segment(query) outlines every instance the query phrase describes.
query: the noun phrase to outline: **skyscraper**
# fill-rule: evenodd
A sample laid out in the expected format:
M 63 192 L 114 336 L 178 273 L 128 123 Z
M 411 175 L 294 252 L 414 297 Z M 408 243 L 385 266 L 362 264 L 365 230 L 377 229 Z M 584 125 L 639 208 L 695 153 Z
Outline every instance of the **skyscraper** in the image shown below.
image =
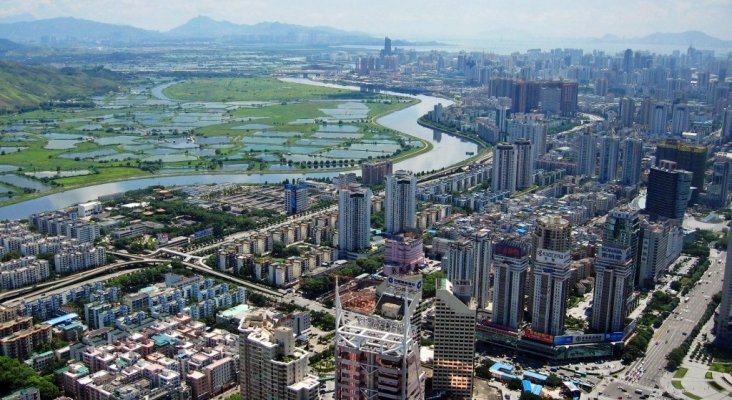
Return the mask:
M 668 247 L 669 231 L 669 225 L 666 221 L 656 222 L 642 221 L 641 226 L 639 243 L 640 249 L 640 261 L 638 265 L 636 276 L 636 285 L 643 289 L 653 289 L 655 280 L 666 270 L 666 256 Z
M 339 254 L 341 258 L 346 258 L 349 252 L 355 252 L 366 249 L 370 247 L 371 198 L 372 196 L 370 189 L 354 184 L 345 189 L 341 190 L 339 194 L 339 205 L 338 232 Z
M 530 262 L 528 247 L 525 243 L 508 240 L 503 240 L 496 243 L 493 255 L 494 281 L 492 322 L 515 329 L 517 329 L 523 321 L 525 288 L 526 277 Z
M 516 169 L 516 189 L 525 189 L 530 187 L 533 185 L 534 159 L 532 159 L 532 143 L 527 139 L 519 139 L 514 142 L 514 146 L 516 157 L 517 168 Z
M 629 73 L 633 72 L 634 64 L 634 60 L 633 53 L 632 49 L 627 49 L 624 51 L 623 62 L 623 71 L 627 73 Z
M 490 272 L 492 253 L 492 243 L 488 230 L 481 230 L 469 237 L 453 241 L 442 259 L 442 267 L 451 283 L 453 293 L 466 303 L 474 301 L 477 307 L 481 309 L 487 308 L 490 300 Z
M 284 185 L 284 202 L 286 213 L 290 215 L 300 213 L 308 208 L 308 187 L 306 183 L 302 182 L 298 182 L 296 183 L 288 184 Z
M 611 182 L 617 179 L 617 173 L 619 161 L 619 154 L 620 142 L 618 136 L 605 136 L 600 139 L 600 159 L 599 166 L 598 181 L 602 183 Z
M 690 172 L 676 169 L 676 163 L 664 160 L 659 167 L 652 167 L 649 174 L 646 204 L 645 210 L 654 218 L 662 217 L 682 220 L 684 216 L 691 194 L 691 187 L 692 175 Z
M 532 262 L 533 288 L 531 315 L 532 320 L 531 327 L 535 331 L 551 335 L 561 335 L 564 331 L 564 324 L 566 313 L 566 304 L 568 293 L 568 283 L 571 273 L 569 268 L 570 258 L 570 250 L 571 228 L 569 221 L 555 215 L 538 217 L 533 238 L 534 242 Z
M 667 160 L 675 162 L 678 169 L 689 171 L 693 174 L 691 185 L 694 189 L 691 201 L 695 203 L 699 193 L 704 190 L 704 186 L 707 158 L 707 147 L 704 145 L 698 145 L 686 143 L 674 139 L 663 141 L 657 144 L 656 151 L 656 165 L 660 165 L 662 160 Z
M 673 136 L 680 137 L 682 133 L 688 129 L 689 123 L 689 110 L 687 104 L 683 103 L 679 103 L 673 105 L 672 114 L 671 135 Z
M 492 189 L 495 192 L 507 191 L 513 194 L 516 190 L 517 161 L 516 152 L 514 146 L 508 143 L 500 143 L 494 148 L 493 157 L 493 166 Z
M 727 347 L 732 347 L 732 251 L 728 251 L 726 256 L 725 269 L 723 281 L 722 296 L 719 313 L 716 326 L 717 328 L 717 335 L 716 342 L 721 345 Z M 732 235 L 728 235 L 728 248 L 732 249 Z
M 517 120 L 513 119 L 508 121 L 507 127 L 508 139 L 509 142 L 514 142 L 520 139 L 528 139 L 531 144 L 531 159 L 534 163 L 538 158 L 546 153 L 547 149 L 546 141 L 547 141 L 546 125 L 540 122 L 531 120 Z
M 724 142 L 729 141 L 732 137 L 732 107 L 728 107 L 723 110 L 722 115 L 722 124 L 721 137 Z
M 622 143 L 623 162 L 622 167 L 623 169 L 621 183 L 626 186 L 636 186 L 640 181 L 642 163 L 643 149 L 643 144 L 641 140 L 634 138 L 626 138 Z
M 730 181 L 732 178 L 732 158 L 727 157 L 726 153 L 716 154 L 712 170 L 712 178 L 707 193 L 707 201 L 710 206 L 719 208 L 723 208 L 727 207 L 729 203 Z
M 407 171 L 400 170 L 391 175 L 386 176 L 385 199 L 385 218 L 386 234 L 393 235 L 416 230 L 416 188 L 417 180 L 415 176 Z
M 597 149 L 596 138 L 589 129 L 583 132 L 577 139 L 577 174 L 580 175 L 591 177 L 595 175 L 595 170 Z
M 270 400 L 291 399 L 316 400 L 320 398 L 319 391 L 319 382 L 316 376 L 308 375 L 309 367 L 309 355 L 306 350 L 295 347 L 295 340 L 292 329 L 287 327 L 277 327 L 268 315 L 263 313 L 258 313 L 249 316 L 240 323 L 239 330 L 239 381 L 242 398 Z
M 387 56 L 392 54 L 392 41 L 387 35 L 384 40 L 384 46 L 383 53 L 386 57 Z
M 622 127 L 632 127 L 635 115 L 635 103 L 633 99 L 629 98 L 622 98 L 620 101 L 620 121 Z
M 443 392 L 447 394 L 450 399 L 472 399 L 475 349 L 476 310 L 462 302 L 459 298 L 453 295 L 451 283 L 446 279 L 438 279 L 436 285 L 434 331 L 433 393 Z
M 397 319 L 391 319 L 376 315 L 358 313 L 345 310 L 342 305 L 338 288 L 336 288 L 335 300 L 336 316 L 335 355 L 335 391 L 334 395 L 336 400 L 364 400 L 375 399 L 420 400 L 424 398 L 424 387 L 425 375 L 421 367 L 419 338 L 413 334 L 412 316 L 416 311 L 420 301 L 407 290 L 403 293 L 401 308 L 397 304 L 392 307 L 400 310 L 401 316 L 397 315 Z
M 657 103 L 652 107 L 650 115 L 650 135 L 658 137 L 662 136 L 666 134 L 667 116 L 668 112 L 667 109 L 667 105 L 664 103 Z
M 595 265 L 595 282 L 591 324 L 591 329 L 597 332 L 605 333 L 620 332 L 625 328 L 625 320 L 630 311 L 628 306 L 632 299 L 635 276 L 634 266 L 637 255 L 640 225 L 637 211 L 629 209 L 614 209 L 607 215 L 603 236 L 603 240 Z

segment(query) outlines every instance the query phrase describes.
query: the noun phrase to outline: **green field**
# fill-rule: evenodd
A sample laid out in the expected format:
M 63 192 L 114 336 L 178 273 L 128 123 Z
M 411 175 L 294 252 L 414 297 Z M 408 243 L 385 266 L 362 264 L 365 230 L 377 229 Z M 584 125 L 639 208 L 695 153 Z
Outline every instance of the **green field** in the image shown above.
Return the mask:
M 164 94 L 172 99 L 190 101 L 228 102 L 233 101 L 277 101 L 310 100 L 316 98 L 332 99 L 351 98 L 360 94 L 354 91 L 279 81 L 274 78 L 230 78 L 228 79 L 198 79 L 186 81 L 172 86 L 164 90 Z

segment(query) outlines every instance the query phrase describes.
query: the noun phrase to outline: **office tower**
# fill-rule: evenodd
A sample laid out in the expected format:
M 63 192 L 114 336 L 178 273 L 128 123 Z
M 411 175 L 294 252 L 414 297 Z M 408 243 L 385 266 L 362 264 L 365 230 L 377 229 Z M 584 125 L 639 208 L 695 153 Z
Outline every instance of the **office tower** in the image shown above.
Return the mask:
M 643 149 L 643 144 L 640 139 L 632 138 L 625 138 L 622 143 L 623 162 L 622 163 L 622 176 L 621 183 L 626 186 L 636 186 L 640 181 L 642 165 Z
M 392 41 L 389 37 L 385 37 L 384 41 L 384 45 L 383 54 L 387 56 L 392 54 Z
M 508 240 L 503 240 L 496 243 L 493 254 L 494 281 L 492 322 L 515 329 L 519 328 L 523 321 L 524 309 L 525 284 L 530 263 L 530 259 L 527 245 L 520 242 Z
M 633 99 L 629 98 L 622 98 L 620 101 L 620 121 L 622 127 L 631 127 L 633 124 L 635 113 L 635 103 Z
M 614 209 L 607 215 L 603 236 L 603 240 L 595 264 L 595 283 L 592 310 L 591 329 L 596 332 L 603 333 L 622 332 L 625 327 L 625 320 L 630 312 L 629 305 L 632 301 L 635 276 L 634 265 L 639 237 L 639 219 L 637 211 L 629 209 Z
M 495 192 L 500 192 L 507 191 L 512 194 L 516 191 L 517 158 L 514 146 L 508 143 L 500 143 L 494 148 L 493 155 L 493 166 L 492 189 Z
M 662 136 L 666 134 L 667 116 L 667 107 L 665 103 L 657 103 L 652 107 L 650 119 L 650 135 L 655 136 Z
M 516 190 L 525 189 L 531 187 L 533 184 L 534 160 L 532 159 L 531 142 L 526 139 L 520 139 L 514 142 L 514 146 L 516 157 L 516 162 L 517 166 L 516 171 Z
M 717 329 L 716 343 L 726 347 L 732 347 L 732 251 L 728 251 L 725 263 L 721 303 L 720 305 L 719 314 L 716 325 Z M 728 235 L 728 248 L 732 249 L 732 235 Z
M 361 251 L 370 247 L 371 198 L 372 194 L 370 189 L 357 185 L 352 185 L 347 188 L 340 191 L 339 196 L 338 240 L 339 248 L 339 254 L 341 258 L 346 258 L 348 253 Z
M 707 202 L 710 206 L 718 208 L 726 208 L 729 203 L 730 179 L 732 176 L 732 158 L 727 157 L 725 153 L 716 154 L 712 170 L 712 179 L 706 194 L 707 196 Z
M 379 185 L 384 184 L 384 180 L 386 176 L 392 174 L 393 166 L 393 162 L 390 160 L 377 160 L 375 161 L 370 161 L 362 164 L 362 180 L 364 185 Z
M 443 392 L 451 399 L 472 400 L 475 348 L 476 310 L 464 303 L 452 293 L 452 284 L 447 279 L 438 279 L 436 285 L 434 331 L 433 394 Z
M 308 375 L 309 367 L 309 355 L 306 350 L 296 347 L 292 329 L 284 326 L 277 327 L 268 315 L 264 313 L 258 313 L 247 316 L 239 325 L 239 382 L 242 399 L 282 400 L 280 399 L 305 400 L 311 400 L 320 399 L 319 388 L 320 384 L 316 376 Z
M 284 184 L 284 202 L 286 213 L 290 215 L 299 213 L 306 210 L 308 207 L 308 185 L 304 181 L 291 184 Z
M 659 143 L 656 148 L 656 165 L 660 164 L 661 160 L 667 160 L 675 162 L 678 169 L 689 171 L 693 174 L 691 185 L 694 189 L 692 196 L 692 202 L 696 202 L 699 192 L 704 191 L 704 186 L 707 158 L 707 147 L 703 145 L 688 144 L 675 139 L 673 140 L 666 140 Z
M 672 114 L 671 135 L 674 136 L 680 137 L 682 133 L 688 129 L 689 123 L 689 110 L 687 104 L 683 103 L 679 103 L 673 105 Z
M 596 155 L 597 151 L 596 138 L 589 130 L 585 130 L 582 134 L 578 136 L 577 142 L 577 175 L 581 175 L 591 177 L 595 175 Z
M 631 49 L 627 49 L 624 51 L 623 62 L 623 71 L 627 73 L 631 73 L 633 71 L 634 67 L 634 59 L 633 52 Z
M 425 375 L 421 368 L 419 338 L 413 334 L 412 316 L 418 307 L 419 303 L 408 289 L 403 294 L 401 309 L 398 304 L 389 308 L 398 310 L 402 315 L 400 319 L 390 319 L 377 315 L 360 313 L 344 310 L 338 289 L 336 286 L 335 301 L 336 317 L 335 352 L 335 389 L 334 396 L 336 400 L 361 400 L 376 399 L 419 400 L 424 399 L 424 387 Z
M 723 142 L 729 141 L 732 137 L 732 107 L 728 107 L 723 110 L 722 115 L 722 124 L 721 137 Z
M 636 276 L 636 285 L 643 289 L 652 289 L 657 278 L 661 276 L 666 269 L 666 255 L 668 246 L 669 230 L 669 224 L 666 222 L 650 222 L 644 220 L 641 224 L 639 243 L 640 249 L 640 259 Z
M 602 183 L 612 182 L 617 179 L 617 173 L 619 162 L 619 154 L 620 142 L 618 136 L 605 136 L 600 139 L 600 157 L 598 177 L 598 181 Z
M 531 315 L 532 319 L 531 327 L 533 331 L 553 335 L 561 335 L 564 331 L 564 325 L 566 310 L 566 303 L 569 287 L 568 283 L 571 273 L 569 268 L 570 258 L 570 250 L 571 228 L 569 221 L 555 215 L 538 217 L 534 234 L 532 274 L 533 278 Z
M 676 169 L 675 163 L 664 160 L 660 167 L 651 167 L 648 182 L 646 205 L 646 211 L 654 218 L 663 217 L 682 220 L 684 216 L 691 194 L 691 185 L 692 175 L 690 172 Z
M 407 171 L 400 170 L 386 177 L 385 198 L 385 218 L 386 234 L 393 235 L 416 230 L 416 190 L 417 180 L 415 176 Z
M 447 251 L 442 259 L 442 267 L 452 285 L 454 294 L 467 303 L 474 301 L 479 309 L 487 308 L 490 300 L 490 273 L 492 246 L 491 239 L 488 230 L 480 230 L 468 238 L 464 238 L 451 242 Z

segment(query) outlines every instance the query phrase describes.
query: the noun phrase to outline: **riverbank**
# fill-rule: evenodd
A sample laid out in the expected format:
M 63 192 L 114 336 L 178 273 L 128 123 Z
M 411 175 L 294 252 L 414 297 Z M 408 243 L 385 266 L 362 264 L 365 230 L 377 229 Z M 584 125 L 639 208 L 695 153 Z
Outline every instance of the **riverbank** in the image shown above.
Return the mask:
M 469 140 L 477 144 L 483 148 L 489 148 L 491 145 L 476 136 L 469 135 L 459 130 L 436 123 L 427 119 L 426 116 L 423 116 L 418 119 L 417 123 L 422 126 L 432 129 L 435 129 L 440 131 L 446 133 Z

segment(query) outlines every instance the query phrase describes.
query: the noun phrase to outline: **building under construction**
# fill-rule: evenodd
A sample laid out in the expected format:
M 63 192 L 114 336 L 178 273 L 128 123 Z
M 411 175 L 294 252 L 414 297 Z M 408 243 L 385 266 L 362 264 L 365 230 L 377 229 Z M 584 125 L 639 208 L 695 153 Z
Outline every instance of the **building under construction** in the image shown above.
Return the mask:
M 401 304 L 377 302 L 383 309 L 382 316 L 374 314 L 364 314 L 347 310 L 343 306 L 337 286 L 335 296 L 336 318 L 335 355 L 336 364 L 335 381 L 335 400 L 362 400 L 379 399 L 412 400 L 423 399 L 425 375 L 421 368 L 419 355 L 420 349 L 419 340 L 414 333 L 413 316 L 417 311 L 421 294 L 421 281 L 403 281 L 390 278 L 389 298 L 399 292 Z M 385 316 L 397 318 L 391 320 Z

